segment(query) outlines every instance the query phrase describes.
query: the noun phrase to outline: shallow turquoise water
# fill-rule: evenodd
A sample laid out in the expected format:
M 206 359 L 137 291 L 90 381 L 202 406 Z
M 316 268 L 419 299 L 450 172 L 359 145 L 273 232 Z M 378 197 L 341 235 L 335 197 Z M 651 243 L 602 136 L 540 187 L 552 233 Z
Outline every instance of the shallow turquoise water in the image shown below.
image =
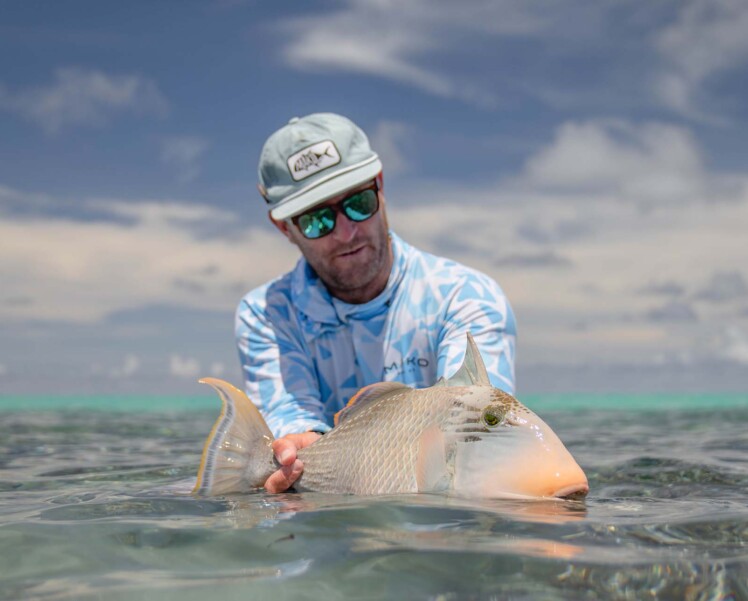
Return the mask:
M 189 480 L 195 476 L 203 440 L 219 410 L 216 399 L 107 398 L 3 399 L 0 404 L 0 599 L 441 599 L 748 599 L 748 396 L 659 397 L 528 397 L 523 399 L 554 428 L 588 474 L 591 490 L 586 502 L 547 502 L 469 501 L 424 494 L 368 498 L 316 494 L 240 495 L 199 500 L 189 495 Z

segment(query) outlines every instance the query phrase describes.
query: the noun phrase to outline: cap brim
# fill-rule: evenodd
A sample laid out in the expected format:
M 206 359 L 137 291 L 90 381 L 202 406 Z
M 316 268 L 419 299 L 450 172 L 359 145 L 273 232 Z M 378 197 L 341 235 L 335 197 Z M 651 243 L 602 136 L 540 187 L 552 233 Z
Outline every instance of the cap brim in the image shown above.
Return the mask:
M 344 173 L 325 182 L 296 197 L 280 203 L 269 211 L 272 219 L 282 220 L 291 218 L 326 200 L 374 179 L 382 170 L 381 160 L 377 159 L 352 171 Z

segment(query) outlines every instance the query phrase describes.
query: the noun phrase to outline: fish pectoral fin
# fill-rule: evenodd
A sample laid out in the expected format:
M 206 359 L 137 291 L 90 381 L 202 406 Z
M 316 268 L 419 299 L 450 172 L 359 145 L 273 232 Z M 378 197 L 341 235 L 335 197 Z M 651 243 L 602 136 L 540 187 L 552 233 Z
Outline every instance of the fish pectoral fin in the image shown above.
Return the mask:
M 198 472 L 198 477 L 193 493 L 207 496 L 224 494 L 232 492 L 245 492 L 261 487 L 267 478 L 275 469 L 271 444 L 274 439 L 265 421 L 258 410 L 243 391 L 222 380 L 214 378 L 203 378 L 199 382 L 207 384 L 216 390 L 222 402 L 222 410 L 205 443 Z
M 362 388 L 350 399 L 345 407 L 335 414 L 334 419 L 334 425 L 338 426 L 352 415 L 382 398 L 386 395 L 411 388 L 399 382 L 380 382 Z
M 467 340 L 465 355 L 462 364 L 458 370 L 447 382 L 447 386 L 460 386 L 483 385 L 490 386 L 491 384 L 482 358 L 475 342 L 470 332 L 467 332 L 466 336 Z
M 415 474 L 418 492 L 432 492 L 444 490 L 449 487 L 450 475 L 447 467 L 443 432 L 435 425 L 426 429 L 419 438 L 415 470 Z

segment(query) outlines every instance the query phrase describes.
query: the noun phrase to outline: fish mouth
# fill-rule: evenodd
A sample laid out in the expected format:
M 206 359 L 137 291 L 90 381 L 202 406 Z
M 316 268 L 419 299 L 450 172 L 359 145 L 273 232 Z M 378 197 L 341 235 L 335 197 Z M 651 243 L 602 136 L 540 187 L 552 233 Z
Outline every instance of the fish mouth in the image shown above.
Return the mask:
M 564 487 L 553 493 L 553 496 L 559 498 L 566 500 L 581 500 L 585 498 L 589 491 L 589 485 L 580 483 Z

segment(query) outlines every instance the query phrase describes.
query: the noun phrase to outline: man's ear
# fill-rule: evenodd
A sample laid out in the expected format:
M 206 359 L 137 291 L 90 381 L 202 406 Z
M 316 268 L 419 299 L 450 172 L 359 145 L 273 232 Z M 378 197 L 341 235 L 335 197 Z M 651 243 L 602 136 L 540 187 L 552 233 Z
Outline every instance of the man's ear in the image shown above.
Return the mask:
M 289 229 L 289 224 L 284 220 L 275 220 L 268 212 L 268 217 L 271 222 L 289 241 L 293 243 Z

